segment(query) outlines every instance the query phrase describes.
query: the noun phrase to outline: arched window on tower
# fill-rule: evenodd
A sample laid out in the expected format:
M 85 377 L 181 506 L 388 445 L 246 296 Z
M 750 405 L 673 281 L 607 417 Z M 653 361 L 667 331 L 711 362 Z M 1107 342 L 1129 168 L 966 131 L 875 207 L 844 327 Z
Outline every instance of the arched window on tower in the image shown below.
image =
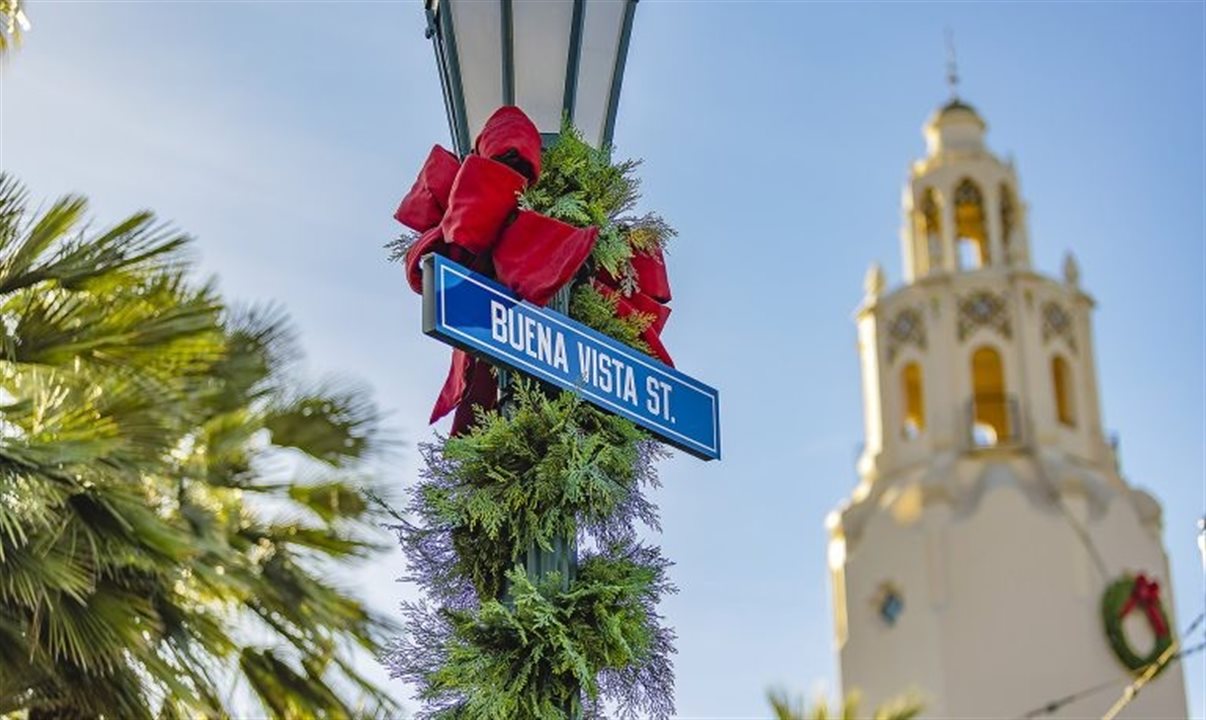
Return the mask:
M 1013 232 L 1016 225 L 1016 205 L 1013 193 L 1007 183 L 1000 183 L 1000 213 L 1002 236 L 1002 245 L 1006 262 L 1011 259 L 1011 244 Z
M 990 261 L 987 227 L 983 196 L 978 186 L 970 178 L 964 178 L 957 187 L 954 193 L 957 253 L 960 269 L 974 269 L 987 265 Z
M 924 389 L 922 371 L 917 362 L 910 362 L 904 366 L 901 372 L 901 382 L 903 409 L 902 418 L 902 433 L 903 437 L 910 440 L 919 436 L 925 428 Z
M 1007 398 L 1003 366 L 1000 354 L 996 349 L 986 346 L 976 349 L 971 358 L 972 399 L 971 404 L 971 430 L 974 444 L 979 447 L 998 445 L 1012 438 L 1008 397 Z
M 942 267 L 942 249 L 941 210 L 935 190 L 931 188 L 926 188 L 922 195 L 918 220 L 919 241 L 925 243 L 927 272 L 931 272 Z
M 1076 423 L 1076 418 L 1072 376 L 1072 372 L 1068 362 L 1061 356 L 1057 355 L 1052 358 L 1051 366 L 1052 388 L 1057 420 L 1062 424 L 1069 427 L 1074 427 Z

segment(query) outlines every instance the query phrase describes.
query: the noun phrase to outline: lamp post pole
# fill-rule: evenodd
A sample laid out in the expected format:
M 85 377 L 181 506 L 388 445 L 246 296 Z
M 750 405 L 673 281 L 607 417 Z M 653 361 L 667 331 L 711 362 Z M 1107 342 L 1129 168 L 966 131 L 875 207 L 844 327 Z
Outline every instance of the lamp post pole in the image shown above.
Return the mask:
M 425 0 L 428 38 L 432 40 L 454 149 L 463 158 L 473 151 L 472 139 L 480 132 L 487 118 L 501 105 L 517 105 L 534 121 L 546 146 L 555 141 L 565 120 L 573 124 L 588 143 L 601 148 L 611 143 L 637 0 Z M 568 588 L 576 573 L 576 537 L 557 537 L 549 549 L 533 543 L 522 559 L 528 577 L 537 584 L 556 571 L 563 590 Z M 504 413 L 508 411 L 515 378 L 500 368 L 499 385 Z M 570 288 L 567 284 L 548 305 L 552 310 L 568 315 Z M 580 703 L 572 697 L 564 710 L 568 719 L 581 717 Z

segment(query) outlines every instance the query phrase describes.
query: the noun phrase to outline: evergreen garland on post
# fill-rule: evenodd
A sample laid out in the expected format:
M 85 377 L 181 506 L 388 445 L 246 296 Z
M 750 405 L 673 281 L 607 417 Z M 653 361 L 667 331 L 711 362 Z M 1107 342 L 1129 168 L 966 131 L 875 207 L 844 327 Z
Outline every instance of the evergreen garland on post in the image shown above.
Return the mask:
M 417 717 L 433 720 L 565 720 L 565 708 L 576 703 L 588 719 L 606 716 L 668 718 L 673 712 L 673 631 L 662 624 L 656 608 L 662 595 L 676 591 L 667 578 L 668 560 L 636 538 L 638 524 L 660 531 L 657 511 L 643 493 L 658 484 L 654 463 L 666 454 L 662 447 L 628 420 L 601 411 L 566 392 L 554 394 L 533 381 L 515 382 L 509 413 L 480 412 L 473 431 L 420 446 L 426 466 L 395 526 L 408 566 L 404 580 L 418 583 L 427 599 L 402 605 L 407 634 L 395 642 L 385 658 L 393 676 L 415 684 L 425 705 Z M 599 238 L 578 280 L 606 271 L 627 294 L 638 290 L 631 262 L 635 253 L 661 247 L 675 233 L 659 216 L 628 216 L 639 196 L 634 161 L 612 163 L 610 149 L 594 150 L 567 124 L 556 142 L 544 152 L 541 180 L 521 197 L 520 206 L 581 227 L 598 226 Z M 576 282 L 571 293 L 570 316 L 643 352 L 650 351 L 640 336 L 655 319 L 639 313 L 617 316 L 617 302 L 585 282 Z M 556 572 L 535 583 L 523 570 L 522 555 L 535 543 L 547 549 L 559 537 L 575 537 L 582 551 L 577 572 L 567 589 Z

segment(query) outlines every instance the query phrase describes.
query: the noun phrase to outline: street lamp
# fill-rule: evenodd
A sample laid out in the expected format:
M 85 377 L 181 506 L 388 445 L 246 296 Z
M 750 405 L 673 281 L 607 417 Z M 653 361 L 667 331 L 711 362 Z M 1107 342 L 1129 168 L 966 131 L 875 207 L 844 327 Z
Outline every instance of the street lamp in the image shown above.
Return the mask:
M 466 156 L 488 117 L 501 105 L 517 105 L 530 116 L 546 141 L 558 135 L 565 116 L 581 131 L 584 139 L 597 148 L 611 143 L 636 0 L 425 0 L 428 23 L 427 34 L 433 41 L 454 146 L 459 155 Z
M 568 118 L 592 146 L 603 147 L 611 143 L 628 47 L 637 0 L 425 0 L 428 36 L 433 42 L 454 148 L 465 157 L 488 118 L 502 105 L 517 105 L 532 119 L 546 144 L 560 133 L 563 118 Z M 558 571 L 566 584 L 575 572 L 573 539 L 557 538 L 551 553 L 539 547 L 530 548 L 525 563 L 530 576 L 537 580 L 552 571 Z M 568 311 L 569 287 L 555 295 L 548 307 L 564 313 Z M 500 387 L 506 387 L 509 373 L 500 370 Z
M 501 106 L 516 105 L 533 120 L 546 145 L 560 134 L 563 119 L 568 119 L 594 148 L 602 148 L 611 142 L 634 14 L 637 0 L 425 0 L 428 36 L 433 42 L 454 148 L 461 157 L 467 156 L 488 118 Z M 577 572 L 575 537 L 555 537 L 547 549 L 534 544 L 521 559 L 528 577 L 538 582 L 554 571 L 566 590 Z M 563 313 L 568 312 L 569 286 L 557 293 L 548 307 Z M 565 709 L 567 718 L 581 717 L 581 708 L 572 700 Z M 505 397 L 509 372 L 499 371 L 499 385 Z

